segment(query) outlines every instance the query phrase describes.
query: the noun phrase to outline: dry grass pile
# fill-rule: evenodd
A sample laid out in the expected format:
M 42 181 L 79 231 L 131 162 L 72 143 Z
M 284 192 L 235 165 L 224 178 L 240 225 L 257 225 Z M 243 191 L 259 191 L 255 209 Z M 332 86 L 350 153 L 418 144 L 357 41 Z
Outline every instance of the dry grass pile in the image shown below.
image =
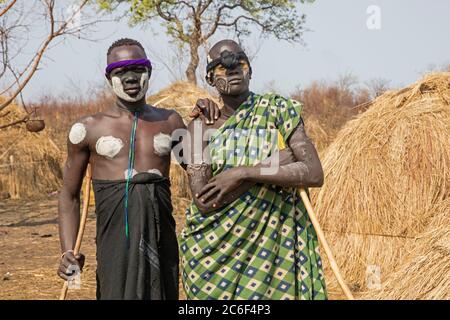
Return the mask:
M 186 124 L 190 121 L 189 114 L 195 105 L 196 101 L 200 98 L 209 98 L 220 104 L 217 98 L 211 95 L 208 91 L 188 82 L 176 82 L 165 88 L 147 99 L 149 103 L 154 106 L 176 110 L 183 118 L 183 119 Z M 191 196 L 189 188 L 188 179 L 184 169 L 176 163 L 172 163 L 170 177 L 172 188 L 172 197 L 190 198 Z
M 147 101 L 154 106 L 163 108 L 174 109 L 182 116 L 186 124 L 192 119 L 188 116 L 195 105 L 196 101 L 200 98 L 209 98 L 216 102 L 220 106 L 218 98 L 212 95 L 206 90 L 188 82 L 175 82 L 157 93 L 148 97 Z
M 6 128 L 0 129 L 0 192 L 3 197 L 9 197 L 15 198 L 36 196 L 58 190 L 60 187 L 62 178 L 61 163 L 61 152 L 48 135 L 45 128 L 42 132 L 34 133 L 28 132 L 23 122 L 22 124 L 11 126 Z M 15 105 L 11 105 L 0 112 L 0 127 L 22 119 L 26 113 Z
M 330 145 L 336 134 L 325 128 L 324 128 L 320 121 L 314 116 L 309 116 L 307 120 L 305 120 L 305 129 L 308 136 L 313 142 L 316 149 L 320 152 L 326 149 L 327 146 Z
M 370 292 L 363 296 L 363 298 L 374 299 L 422 299 L 426 300 L 443 299 L 450 300 L 450 197 L 436 206 L 433 210 L 434 216 L 425 232 L 418 236 L 416 240 L 407 248 L 408 256 L 399 268 L 393 273 L 382 279 L 382 289 L 375 293 Z
M 375 100 L 366 112 L 346 124 L 326 151 L 322 159 L 325 175 L 325 185 L 319 190 L 313 192 L 313 198 L 319 218 L 347 281 L 354 291 L 365 290 L 366 271 L 368 266 L 372 265 L 381 267 L 381 274 L 385 276 L 391 273 L 404 262 L 408 254 L 405 248 L 424 232 L 435 212 L 434 207 L 449 197 L 450 175 L 450 72 L 430 75 L 403 90 L 387 92 Z M 333 276 L 328 271 L 328 279 L 332 288 L 335 284 Z M 424 274 L 419 276 L 428 277 Z

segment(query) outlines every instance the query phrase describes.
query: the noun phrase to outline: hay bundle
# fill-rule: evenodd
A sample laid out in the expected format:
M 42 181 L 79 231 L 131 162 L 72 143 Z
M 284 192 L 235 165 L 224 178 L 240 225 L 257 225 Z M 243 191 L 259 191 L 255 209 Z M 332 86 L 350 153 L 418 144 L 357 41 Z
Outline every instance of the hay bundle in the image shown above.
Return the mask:
M 392 274 L 388 275 L 386 279 L 383 279 L 383 285 L 381 290 L 375 293 L 370 292 L 364 295 L 363 298 L 370 299 L 424 299 L 428 300 L 433 299 L 450 299 L 450 197 L 438 204 L 434 210 L 435 215 L 426 231 L 418 237 L 410 246 L 407 250 L 410 253 L 404 263 Z
M 219 99 L 204 89 L 199 87 L 192 83 L 186 82 L 175 82 L 147 99 L 148 103 L 152 104 L 153 106 L 171 109 L 175 109 L 183 118 L 186 124 L 191 120 L 188 115 L 195 105 L 196 101 L 201 98 L 208 98 L 214 100 L 219 106 Z
M 432 209 L 435 205 L 449 196 L 450 174 L 450 72 L 428 76 L 414 85 L 401 90 L 386 93 L 374 101 L 367 111 L 354 120 L 350 121 L 340 132 L 332 144 L 328 147 L 322 160 L 325 173 L 325 185 L 318 191 L 313 192 L 313 199 L 321 222 L 333 247 L 337 260 L 343 271 L 346 279 L 355 290 L 364 288 L 366 268 L 371 265 L 379 266 L 383 275 L 389 274 L 406 258 L 405 246 L 414 240 L 425 229 L 434 213 Z M 332 274 L 328 272 L 328 280 L 333 280 Z
M 325 131 L 319 120 L 314 116 L 309 116 L 305 121 L 305 130 L 308 136 L 313 142 L 318 152 L 322 152 L 332 141 L 335 135 L 331 131 L 333 130 L 330 128 Z
M 172 109 L 176 110 L 183 118 L 186 125 L 191 119 L 188 115 L 195 105 L 196 101 L 200 98 L 210 98 L 220 105 L 218 99 L 210 94 L 208 91 L 199 87 L 194 84 L 186 82 L 176 82 L 165 88 L 151 96 L 146 100 L 151 104 L 157 107 Z M 190 198 L 191 196 L 188 183 L 188 178 L 186 172 L 176 163 L 172 163 L 170 177 L 172 188 L 172 197 Z
M 32 133 L 26 130 L 24 123 L 12 126 L 0 130 L 0 192 L 5 197 L 8 195 L 15 198 L 34 196 L 45 194 L 59 189 L 62 180 L 61 161 L 61 152 L 44 130 L 38 133 Z M 3 110 L 0 115 L 0 126 L 9 124 L 23 118 L 25 114 L 17 105 L 11 105 Z
M 172 197 L 179 198 L 184 198 L 191 199 L 191 194 L 190 190 L 188 177 L 186 172 L 177 162 L 172 162 L 170 166 L 170 178 Z

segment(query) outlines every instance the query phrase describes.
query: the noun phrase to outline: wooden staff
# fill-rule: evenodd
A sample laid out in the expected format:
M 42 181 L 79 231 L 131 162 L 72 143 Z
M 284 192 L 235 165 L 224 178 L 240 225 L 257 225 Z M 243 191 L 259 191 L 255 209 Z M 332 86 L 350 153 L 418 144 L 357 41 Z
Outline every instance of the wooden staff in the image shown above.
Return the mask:
M 318 236 L 319 241 L 324 249 L 330 263 L 333 272 L 339 284 L 342 289 L 348 300 L 355 300 L 351 292 L 345 282 L 341 274 L 338 266 L 335 260 L 332 252 L 330 248 L 320 225 L 310 202 L 308 196 L 304 188 L 299 188 L 301 198 L 303 202 L 308 213 L 310 219 Z
M 309 200 L 309 198 L 304 188 L 299 188 L 299 192 L 310 219 L 316 232 L 321 245 L 324 249 L 330 263 L 333 272 L 338 282 L 344 293 L 349 300 L 355 300 L 351 292 L 343 279 L 342 275 L 336 262 L 333 254 L 329 246 L 315 213 Z M 278 144 L 279 150 L 285 149 L 286 145 L 282 136 L 278 131 Z
M 9 191 L 11 199 L 18 199 L 20 198 L 16 181 L 17 176 L 15 172 L 15 168 L 14 157 L 13 155 L 10 155 L 10 182 Z
M 80 224 L 79 226 L 74 252 L 75 257 L 79 252 L 85 228 L 87 217 L 90 197 L 91 181 L 91 169 L 89 163 L 88 165 L 85 177 L 86 182 L 83 203 L 82 213 L 80 219 Z M 68 287 L 68 281 L 65 281 L 63 286 L 61 292 L 59 300 L 65 300 L 67 295 Z

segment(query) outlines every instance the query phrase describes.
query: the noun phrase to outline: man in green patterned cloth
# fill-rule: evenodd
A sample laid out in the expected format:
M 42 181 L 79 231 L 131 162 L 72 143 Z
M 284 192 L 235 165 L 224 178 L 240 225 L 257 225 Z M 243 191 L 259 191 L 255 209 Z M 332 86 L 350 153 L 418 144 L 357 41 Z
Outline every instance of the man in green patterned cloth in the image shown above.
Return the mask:
M 220 115 L 216 113 L 215 132 L 206 131 L 206 122 L 202 120 L 192 121 L 188 127 L 188 136 L 184 138 L 183 152 L 188 163 L 187 170 L 194 201 L 187 210 L 185 227 L 180 236 L 183 284 L 188 299 L 275 299 L 326 299 L 327 295 L 316 234 L 298 192 L 298 187 L 320 187 L 323 183 L 323 172 L 316 150 L 306 134 L 301 116 L 302 106 L 299 102 L 271 94 L 258 95 L 248 90 L 252 71 L 248 58 L 239 45 L 231 40 L 222 40 L 212 47 L 208 55 L 207 82 L 218 90 L 223 103 Z M 288 147 L 279 152 L 278 142 L 280 138 Z M 197 104 L 211 104 L 211 100 L 199 100 Z

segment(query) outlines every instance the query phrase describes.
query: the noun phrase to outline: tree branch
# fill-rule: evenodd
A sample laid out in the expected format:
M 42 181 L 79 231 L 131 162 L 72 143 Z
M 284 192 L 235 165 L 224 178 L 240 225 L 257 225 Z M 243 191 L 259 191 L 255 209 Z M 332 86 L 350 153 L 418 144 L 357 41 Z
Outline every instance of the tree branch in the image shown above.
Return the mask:
M 47 37 L 36 54 L 30 62 L 31 68 L 28 74 L 12 95 L 4 102 L 0 106 L 0 111 L 5 108 L 14 101 L 31 79 L 37 70 L 39 66 L 41 60 L 45 52 L 48 48 L 51 42 L 56 38 L 64 34 L 67 29 L 68 24 L 72 22 L 75 17 L 87 4 L 90 0 L 84 0 L 79 6 L 77 10 L 73 13 L 71 17 L 63 22 L 56 30 L 54 14 L 54 8 L 55 0 L 46 0 L 42 2 L 47 6 L 47 12 L 50 22 L 50 31 Z
M 224 4 L 226 5 L 223 5 L 218 8 L 215 20 L 209 32 L 207 32 L 203 39 L 202 38 L 203 42 L 210 38 L 213 34 L 214 35 L 218 28 L 220 23 L 220 19 L 221 19 L 223 14 L 223 10 L 228 9 L 232 11 L 234 9 L 241 6 L 240 4 L 230 5 Z M 205 9 L 206 10 L 207 6 Z
M 208 7 L 212 4 L 213 0 L 207 0 L 203 6 L 201 6 L 202 1 L 199 2 L 199 9 L 198 11 L 200 16 L 204 14 L 203 13 L 208 9 Z
M 21 119 L 5 125 L 0 126 L 0 130 L 9 127 L 22 123 L 25 123 L 29 118 L 30 117 L 28 113 L 26 116 L 25 116 Z
M 18 0 L 13 0 L 11 3 L 0 12 L 0 17 L 1 17 L 11 9 L 16 2 Z

